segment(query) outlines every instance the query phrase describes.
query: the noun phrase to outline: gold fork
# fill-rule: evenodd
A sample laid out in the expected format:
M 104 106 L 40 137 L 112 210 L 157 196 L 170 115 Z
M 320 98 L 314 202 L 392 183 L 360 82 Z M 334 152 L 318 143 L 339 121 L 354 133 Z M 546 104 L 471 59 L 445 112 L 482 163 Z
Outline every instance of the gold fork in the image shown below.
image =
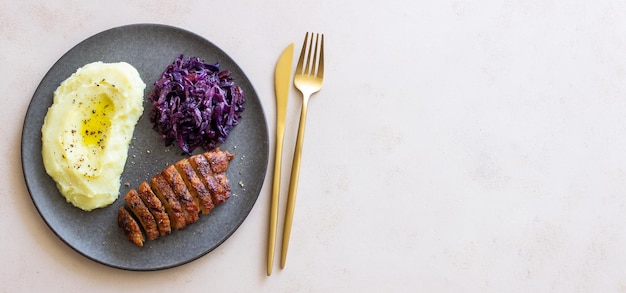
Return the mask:
M 282 243 L 281 264 L 281 268 L 285 267 L 287 253 L 292 225 L 300 167 L 308 103 L 310 96 L 320 90 L 323 82 L 324 68 L 324 34 L 311 34 L 310 40 L 308 31 L 305 37 L 294 77 L 294 84 L 297 89 L 301 91 L 303 98 L 301 113 L 298 131 L 292 166 L 288 195 Z

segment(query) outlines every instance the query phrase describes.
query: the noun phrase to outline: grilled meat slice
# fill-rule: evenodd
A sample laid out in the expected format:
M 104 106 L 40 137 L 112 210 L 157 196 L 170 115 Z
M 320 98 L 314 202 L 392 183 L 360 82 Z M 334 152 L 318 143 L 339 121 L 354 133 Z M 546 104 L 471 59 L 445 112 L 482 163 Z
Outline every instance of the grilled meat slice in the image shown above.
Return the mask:
M 176 195 L 163 175 L 159 173 L 153 177 L 151 181 L 151 185 L 152 189 L 156 196 L 160 199 L 164 206 L 170 218 L 171 227 L 176 230 L 180 230 L 186 228 L 186 222 L 183 210 L 180 203 L 177 198 Z
M 229 153 L 228 151 L 222 151 L 217 147 L 216 150 L 212 152 L 206 152 L 203 154 L 208 161 L 211 167 L 212 172 L 215 174 L 226 172 L 229 165 L 229 162 L 233 159 L 234 155 Z
M 204 184 L 211 194 L 213 202 L 216 206 L 222 203 L 228 198 L 225 195 L 225 189 L 219 183 L 215 177 L 211 169 L 209 162 L 206 157 L 201 154 L 195 155 L 189 158 L 189 160 Z
M 214 176 L 219 185 L 223 188 L 222 198 L 224 198 L 224 201 L 228 199 L 230 197 L 231 193 L 231 189 L 229 181 L 227 178 L 225 173 L 221 173 L 219 174 L 215 174 Z
M 199 209 L 197 205 L 192 196 L 187 188 L 185 183 L 182 177 L 175 167 L 174 165 L 170 165 L 162 171 L 163 175 L 169 183 L 181 204 L 187 225 L 196 222 L 199 218 Z
M 171 233 L 171 229 L 170 220 L 168 215 L 161 201 L 154 193 L 147 182 L 143 181 L 137 189 L 137 193 L 144 203 L 148 208 L 154 217 L 160 234 L 162 236 L 166 235 Z
M 125 201 L 128 207 L 136 217 L 146 233 L 147 239 L 152 240 L 158 238 L 159 234 L 156 222 L 152 214 L 137 193 L 136 190 L 132 189 L 127 193 L 125 197 Z
M 212 201 L 210 193 L 200 179 L 190 163 L 188 159 L 183 159 L 174 164 L 186 184 L 188 189 L 198 205 L 203 214 L 208 214 L 215 206 Z
M 121 206 L 118 211 L 118 226 L 123 230 L 129 241 L 138 246 L 143 246 L 145 238 L 139 226 L 139 225 L 127 210 L 124 206 Z

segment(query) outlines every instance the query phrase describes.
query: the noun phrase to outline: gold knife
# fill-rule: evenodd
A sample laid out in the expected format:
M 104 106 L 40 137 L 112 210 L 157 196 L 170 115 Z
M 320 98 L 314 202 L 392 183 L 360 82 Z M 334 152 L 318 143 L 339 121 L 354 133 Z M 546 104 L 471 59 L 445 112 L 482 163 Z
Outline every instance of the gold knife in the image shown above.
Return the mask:
M 273 183 L 270 212 L 270 219 L 268 245 L 267 276 L 270 276 L 272 272 L 274 255 L 278 213 L 278 207 L 280 184 L 282 157 L 282 153 L 288 96 L 291 79 L 291 75 L 293 58 L 294 44 L 290 43 L 284 50 L 278 60 L 275 71 L 276 118 L 276 145 Z

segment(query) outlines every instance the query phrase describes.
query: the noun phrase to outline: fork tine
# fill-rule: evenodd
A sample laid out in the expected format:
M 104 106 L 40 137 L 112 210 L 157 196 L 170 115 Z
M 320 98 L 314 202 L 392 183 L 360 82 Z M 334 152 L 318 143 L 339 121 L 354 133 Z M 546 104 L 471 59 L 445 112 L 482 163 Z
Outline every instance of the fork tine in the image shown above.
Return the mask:
M 305 60 L 306 67 L 303 74 L 306 75 L 310 75 L 313 69 L 314 72 L 315 67 L 314 69 L 315 63 L 313 62 L 312 64 L 312 59 L 311 57 L 315 43 L 314 39 L 315 35 L 314 33 L 311 33 L 311 38 L 307 41 L 309 46 L 306 61 Z
M 309 75 L 313 75 L 313 77 L 316 73 L 317 61 L 318 52 L 319 38 L 319 34 L 315 34 L 315 42 L 313 42 L 313 35 L 312 35 L 310 47 L 309 52 L 309 57 L 311 54 L 311 52 L 313 52 L 313 56 L 312 60 L 310 64 L 311 65 L 311 69 L 312 70 L 308 71 Z M 308 60 L 311 60 L 310 56 Z
M 303 73 L 304 67 L 304 59 L 306 48 L 308 37 L 308 31 L 305 35 L 305 37 L 299 59 L 296 69 L 296 75 L 300 75 Z
M 321 40 L 319 57 L 319 61 L 317 75 L 318 78 L 323 78 L 324 74 L 324 34 L 321 34 Z

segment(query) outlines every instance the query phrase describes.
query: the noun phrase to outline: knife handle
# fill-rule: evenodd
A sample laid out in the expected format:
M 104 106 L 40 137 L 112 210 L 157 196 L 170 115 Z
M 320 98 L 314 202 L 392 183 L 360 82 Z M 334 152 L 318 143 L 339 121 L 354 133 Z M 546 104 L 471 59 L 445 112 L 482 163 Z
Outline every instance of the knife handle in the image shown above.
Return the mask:
M 272 272 L 274 256 L 278 213 L 279 200 L 280 182 L 281 176 L 282 154 L 284 135 L 284 130 L 285 126 L 284 123 L 279 123 L 280 125 L 277 124 L 277 136 L 275 154 L 275 159 L 273 180 L 271 201 L 270 214 L 270 219 L 268 245 L 267 274 L 267 276 L 270 276 Z

